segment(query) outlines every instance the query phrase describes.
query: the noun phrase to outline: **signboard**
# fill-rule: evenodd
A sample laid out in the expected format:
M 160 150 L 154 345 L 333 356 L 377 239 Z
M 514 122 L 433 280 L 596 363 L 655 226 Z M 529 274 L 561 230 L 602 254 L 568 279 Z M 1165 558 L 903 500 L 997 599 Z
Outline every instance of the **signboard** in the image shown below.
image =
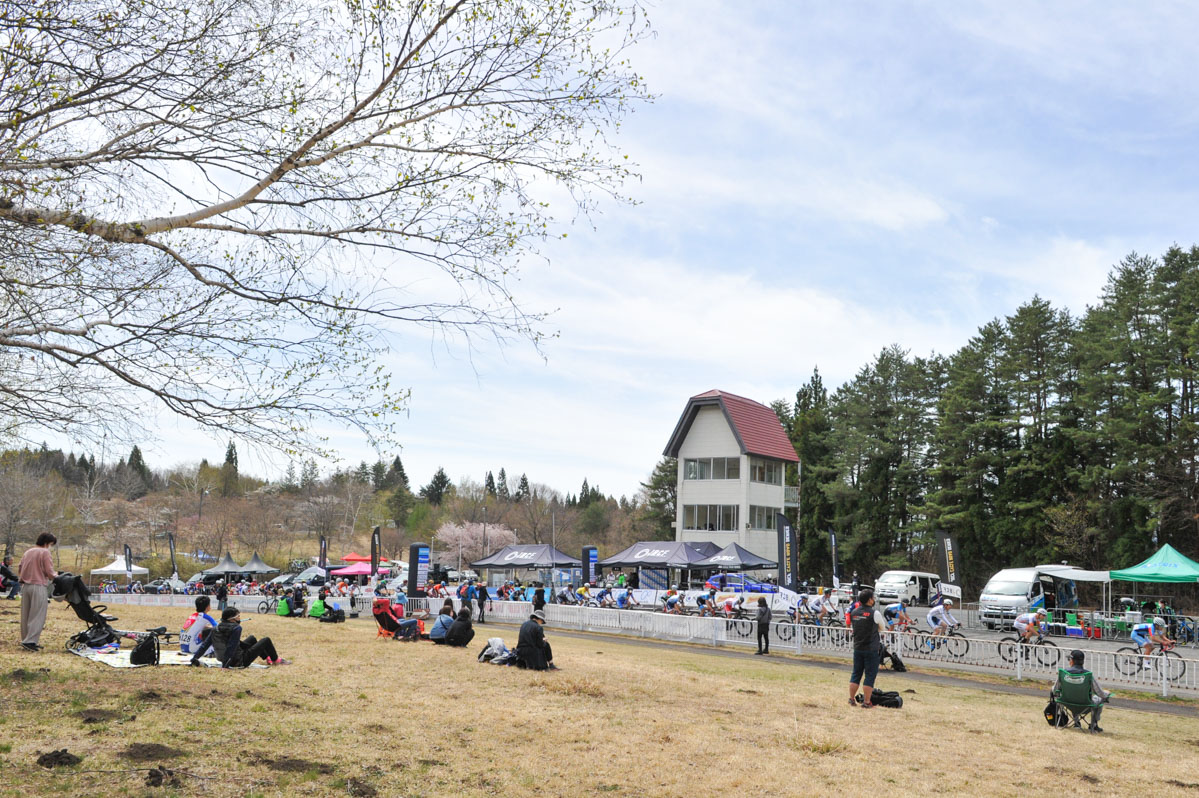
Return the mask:
M 785 515 L 781 513 L 776 513 L 776 523 L 778 538 L 778 584 L 792 589 L 796 588 L 797 575 L 797 550 L 795 536 L 795 529 Z
M 936 535 L 940 550 L 940 555 L 938 559 L 939 575 L 944 586 L 958 586 L 958 594 L 960 598 L 960 558 L 956 540 L 953 535 L 941 530 L 936 530 Z M 946 595 L 954 595 L 947 592 L 943 590 Z
M 833 582 L 835 586 L 839 586 L 838 558 L 837 541 L 837 536 L 835 531 L 830 529 L 829 531 L 831 552 L 833 573 Z
M 133 574 L 132 571 L 133 567 L 131 547 L 126 543 L 124 546 L 124 556 L 126 573 L 128 582 L 132 584 L 132 578 Z
M 430 567 L 430 548 L 428 544 L 420 543 L 415 543 L 410 545 L 408 583 L 406 592 L 409 597 L 419 597 L 424 595 Z
M 327 541 L 326 537 L 322 535 L 320 538 L 319 544 L 318 567 L 322 569 L 327 569 Z
M 591 584 L 597 581 L 599 575 L 598 570 L 598 551 L 596 547 L 592 546 L 586 546 L 582 548 L 583 580 L 584 584 Z
M 168 540 L 173 576 L 177 578 L 178 571 L 176 563 L 176 548 L 175 539 L 173 533 L 168 533 Z
M 371 575 L 377 574 L 379 566 L 381 541 L 380 532 L 380 527 L 376 526 L 373 530 L 371 540 Z

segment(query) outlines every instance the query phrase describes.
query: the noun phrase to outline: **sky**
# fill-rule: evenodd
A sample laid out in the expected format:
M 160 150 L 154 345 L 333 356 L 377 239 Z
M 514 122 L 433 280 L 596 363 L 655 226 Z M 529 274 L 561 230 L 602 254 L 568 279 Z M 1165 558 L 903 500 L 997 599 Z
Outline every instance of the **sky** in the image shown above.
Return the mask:
M 617 142 L 642 175 L 624 188 L 637 204 L 606 203 L 522 265 L 514 294 L 531 311 L 552 311 L 545 345 L 445 342 L 418 331 L 395 335 L 388 363 L 413 396 L 399 423 L 400 455 L 415 487 L 443 466 L 452 479 L 482 480 L 488 469 L 576 493 L 584 478 L 610 495 L 633 495 L 657 462 L 689 397 L 716 387 L 760 401 L 791 399 L 817 366 L 830 389 L 845 382 L 883 348 L 895 343 L 917 355 L 954 352 L 982 325 L 1037 295 L 1079 314 L 1099 297 L 1111 266 L 1133 251 L 1157 256 L 1170 246 L 1197 244 L 1199 84 L 1194 78 L 1193 43 L 1199 9 L 1183 3 L 846 3 L 659 0 L 649 6 L 655 34 L 630 53 L 656 99 L 627 118 Z M 225 445 L 164 421 L 160 438 L 143 445 L 152 466 L 178 462 L 181 439 L 195 455 L 221 460 Z M 357 434 L 327 430 L 348 464 L 379 457 Z M 243 452 L 242 469 L 277 479 L 284 466 L 276 457 Z

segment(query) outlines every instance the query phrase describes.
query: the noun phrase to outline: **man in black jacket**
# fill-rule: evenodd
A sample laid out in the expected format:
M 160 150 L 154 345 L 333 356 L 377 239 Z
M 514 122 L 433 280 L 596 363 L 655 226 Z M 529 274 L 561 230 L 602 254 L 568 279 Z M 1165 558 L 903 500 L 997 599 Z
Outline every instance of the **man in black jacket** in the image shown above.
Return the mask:
M 279 657 L 270 638 L 257 639 L 253 636 L 241 639 L 240 613 L 236 608 L 231 607 L 223 610 L 221 623 L 211 633 L 211 644 L 223 668 L 238 668 L 247 667 L 260 657 L 270 665 L 285 665 L 291 663 Z M 191 664 L 199 664 L 194 657 Z
M 478 609 L 478 623 L 485 623 L 484 617 L 486 601 L 490 600 L 490 596 L 485 582 L 480 582 L 477 587 L 477 594 L 476 594 Z
M 886 630 L 885 621 L 881 613 L 874 609 L 875 600 L 873 590 L 869 588 L 863 588 L 858 595 L 858 606 L 849 613 L 853 639 L 853 671 L 851 677 L 849 700 L 850 706 L 856 706 L 856 695 L 864 675 L 863 700 L 862 707 L 871 708 L 874 681 L 879 667 L 881 643 L 880 632 Z
M 545 639 L 544 632 L 542 626 L 546 621 L 546 617 L 543 611 L 539 610 L 533 613 L 528 620 L 523 623 L 519 631 L 516 655 L 518 667 L 536 670 L 558 670 L 557 666 L 552 663 L 552 651 L 549 643 Z
M 473 638 L 475 633 L 472 623 L 472 614 L 470 608 L 465 605 L 459 610 L 457 618 L 450 627 L 445 636 L 445 643 L 450 646 L 461 647 L 468 645 Z
M 228 590 L 223 580 L 219 580 L 216 595 L 219 610 L 224 611 L 227 607 Z
M 546 604 L 545 591 L 547 590 L 543 587 L 538 587 L 533 592 L 532 603 L 534 611 L 543 610 Z

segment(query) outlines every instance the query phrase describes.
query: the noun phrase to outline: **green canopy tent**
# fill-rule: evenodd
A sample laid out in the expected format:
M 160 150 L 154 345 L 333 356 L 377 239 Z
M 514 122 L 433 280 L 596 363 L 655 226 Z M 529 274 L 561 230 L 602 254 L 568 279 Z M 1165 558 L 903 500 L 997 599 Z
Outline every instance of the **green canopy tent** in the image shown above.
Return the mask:
M 1137 582 L 1172 583 L 1199 583 L 1199 563 L 1183 555 L 1167 543 L 1146 560 L 1129 568 L 1110 571 L 1110 579 Z

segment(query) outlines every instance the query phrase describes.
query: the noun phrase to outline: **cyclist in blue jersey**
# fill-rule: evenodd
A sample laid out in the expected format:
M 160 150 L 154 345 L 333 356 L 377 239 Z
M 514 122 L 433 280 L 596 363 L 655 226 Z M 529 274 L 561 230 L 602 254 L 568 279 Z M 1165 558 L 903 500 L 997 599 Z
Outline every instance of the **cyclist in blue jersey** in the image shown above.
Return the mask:
M 1145 657 L 1142 661 L 1142 668 L 1147 669 L 1151 666 L 1148 657 L 1152 652 L 1154 645 L 1172 644 L 1174 641 L 1165 636 L 1166 623 L 1162 617 L 1154 617 L 1151 622 L 1145 622 L 1137 624 L 1132 629 L 1131 638 L 1141 649 Z
M 617 608 L 624 609 L 639 605 L 639 603 L 633 595 L 633 591 L 630 589 L 626 589 L 616 598 Z
M 889 628 L 900 622 L 908 624 L 912 623 L 912 619 L 908 616 L 905 604 L 901 601 L 884 606 L 883 614 Z
M 672 590 L 668 592 L 664 600 L 664 612 L 671 614 L 683 614 L 683 599 L 682 595 Z
M 613 596 L 611 588 L 605 586 L 595 597 L 600 607 L 605 608 L 610 608 L 615 606 L 615 600 Z

